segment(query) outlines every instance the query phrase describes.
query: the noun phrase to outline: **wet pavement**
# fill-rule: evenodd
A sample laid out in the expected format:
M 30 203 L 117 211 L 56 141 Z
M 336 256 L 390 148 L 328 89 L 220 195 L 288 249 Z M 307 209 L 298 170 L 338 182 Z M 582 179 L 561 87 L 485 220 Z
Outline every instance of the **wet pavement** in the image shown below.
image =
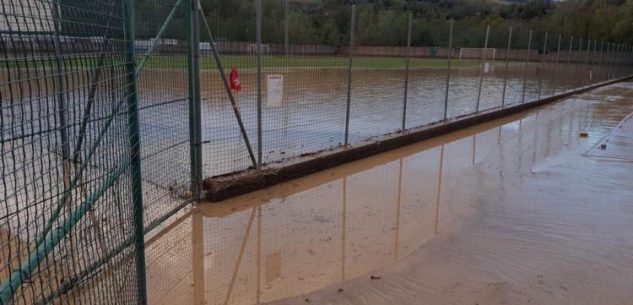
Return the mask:
M 530 111 L 341 166 L 217 204 L 205 203 L 186 211 L 153 232 L 147 241 L 149 304 L 566 304 L 633 304 L 633 192 L 633 120 L 626 116 L 633 112 L 633 83 L 618 83 Z

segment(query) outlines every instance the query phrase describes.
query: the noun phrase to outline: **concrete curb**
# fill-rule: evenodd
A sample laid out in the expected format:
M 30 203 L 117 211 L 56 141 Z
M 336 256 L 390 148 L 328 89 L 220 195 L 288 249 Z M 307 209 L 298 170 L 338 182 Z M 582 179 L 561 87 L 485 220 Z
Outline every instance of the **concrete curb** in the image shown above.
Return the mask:
M 204 179 L 203 186 L 205 199 L 212 202 L 216 202 L 264 188 L 286 181 L 304 176 L 343 164 L 381 153 L 452 132 L 528 110 L 574 95 L 582 93 L 604 86 L 631 79 L 633 75 L 580 88 L 531 102 L 483 111 L 479 113 L 451 119 L 447 121 L 411 129 L 379 137 L 370 142 L 352 147 L 342 147 L 308 156 L 296 158 L 278 163 L 272 164 L 260 170 L 250 170 Z

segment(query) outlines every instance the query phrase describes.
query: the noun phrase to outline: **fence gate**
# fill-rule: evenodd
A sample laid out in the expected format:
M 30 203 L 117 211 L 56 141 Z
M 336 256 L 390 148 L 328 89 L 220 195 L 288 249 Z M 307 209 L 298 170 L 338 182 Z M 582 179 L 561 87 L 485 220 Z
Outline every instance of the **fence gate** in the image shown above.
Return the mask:
M 144 183 L 141 175 L 134 33 L 134 0 L 3 0 L 0 4 L 0 121 L 1 165 L 0 206 L 0 304 L 145 304 L 142 199 L 141 187 Z

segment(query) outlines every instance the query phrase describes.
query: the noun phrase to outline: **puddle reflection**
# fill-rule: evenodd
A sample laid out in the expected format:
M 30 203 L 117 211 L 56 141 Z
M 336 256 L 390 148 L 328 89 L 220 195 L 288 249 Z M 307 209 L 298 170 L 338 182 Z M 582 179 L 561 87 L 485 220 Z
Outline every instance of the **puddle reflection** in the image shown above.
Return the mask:
M 501 189 L 499 196 L 520 187 L 523 176 L 559 159 L 566 149 L 581 144 L 576 132 L 592 127 L 595 109 L 572 101 L 549 106 L 546 111 L 539 111 L 526 116 L 515 116 L 355 162 L 218 204 L 202 204 L 148 243 L 148 268 L 159 270 L 150 274 L 150 304 L 259 304 L 302 295 L 352 279 L 370 275 L 372 271 L 396 263 L 439 235 L 450 234 L 459 231 L 461 221 L 476 212 L 478 191 L 486 184 L 497 184 Z

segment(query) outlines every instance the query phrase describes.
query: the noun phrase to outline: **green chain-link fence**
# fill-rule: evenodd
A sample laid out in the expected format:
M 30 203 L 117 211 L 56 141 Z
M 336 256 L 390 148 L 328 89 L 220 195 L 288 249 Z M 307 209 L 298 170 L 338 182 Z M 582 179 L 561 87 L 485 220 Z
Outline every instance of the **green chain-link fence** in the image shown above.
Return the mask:
M 0 189 L 0 304 L 142 304 L 146 303 L 143 234 L 203 194 L 201 179 L 257 167 L 337 147 L 360 144 L 375 137 L 529 101 L 631 74 L 629 46 L 533 32 L 527 29 L 481 28 L 446 20 L 434 23 L 407 13 L 376 13 L 370 6 L 348 7 L 343 12 L 332 12 L 321 6 L 307 7 L 308 1 L 272 0 L 206 1 L 184 0 L 3 0 L 0 5 L 0 129 L 2 183 Z M 236 75 L 241 74 L 241 91 L 236 86 Z M 386 29 L 375 24 L 390 24 Z
M 126 304 L 143 303 L 145 299 L 142 202 L 134 55 L 133 2 L 127 1 L 4 0 L 0 5 L 1 64 L 0 99 L 2 170 L 0 225 L 0 304 Z

